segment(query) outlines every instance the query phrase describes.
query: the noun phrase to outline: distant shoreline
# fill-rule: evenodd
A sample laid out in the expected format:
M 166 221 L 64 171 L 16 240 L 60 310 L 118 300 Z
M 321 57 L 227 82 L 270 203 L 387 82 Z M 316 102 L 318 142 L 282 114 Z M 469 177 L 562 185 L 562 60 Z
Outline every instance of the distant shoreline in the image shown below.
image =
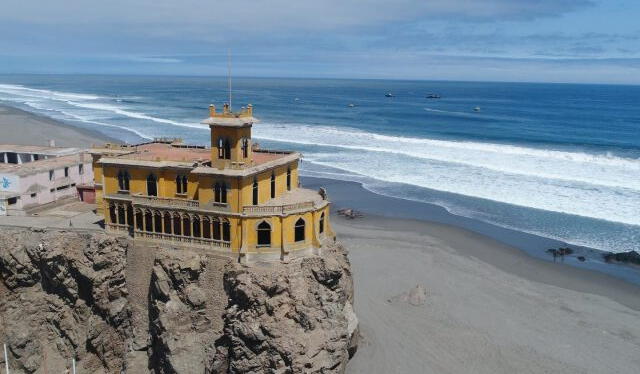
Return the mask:
M 548 248 L 555 248 L 568 245 L 564 242 L 501 227 L 449 213 L 443 208 L 434 204 L 420 203 L 381 195 L 365 190 L 359 183 L 336 180 L 302 176 L 303 183 L 310 182 L 312 187 L 320 185 L 329 186 L 329 193 L 335 207 L 350 207 L 380 215 L 388 219 L 403 218 L 429 222 L 433 221 L 472 231 L 525 252 L 532 257 L 552 262 L 552 257 L 543 251 Z M 97 131 L 75 126 L 41 115 L 30 112 L 4 104 L 0 104 L 0 131 L 3 135 L 2 143 L 31 144 L 48 144 L 49 139 L 55 139 L 57 146 L 89 147 L 93 144 L 109 142 L 121 143 L 121 140 L 111 138 Z M 605 252 L 591 248 L 569 245 L 569 247 L 580 249 L 580 255 L 585 255 L 587 262 L 581 263 L 575 258 L 578 254 L 564 258 L 564 264 L 609 274 L 634 284 L 640 284 L 640 270 L 627 265 L 604 263 L 602 256 Z M 15 131 L 15 123 L 21 123 L 20 131 Z

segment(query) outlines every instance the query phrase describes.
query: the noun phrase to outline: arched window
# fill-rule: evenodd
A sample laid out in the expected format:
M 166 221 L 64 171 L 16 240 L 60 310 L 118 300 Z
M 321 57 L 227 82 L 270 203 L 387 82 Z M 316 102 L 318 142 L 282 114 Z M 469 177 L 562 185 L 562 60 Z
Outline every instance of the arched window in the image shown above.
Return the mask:
M 211 222 L 209 218 L 210 217 L 204 217 L 203 220 L 203 224 L 202 237 L 206 239 L 211 239 Z
M 182 235 L 181 223 L 182 221 L 180 216 L 178 215 L 174 215 L 173 218 L 173 234 L 176 235 Z
M 289 168 L 287 169 L 286 180 L 287 190 L 290 191 L 291 189 L 291 171 Z
M 110 204 L 109 208 L 110 218 L 110 222 L 113 223 L 117 223 L 117 219 L 116 208 L 115 204 Z
M 247 158 L 248 157 L 249 145 L 249 139 L 245 138 L 243 138 L 242 141 L 242 150 L 243 158 Z
M 168 212 L 167 211 L 164 215 L 164 232 L 167 234 L 171 234 L 172 232 L 172 217 L 170 213 Z
M 134 224 L 134 218 L 133 208 L 131 204 L 128 204 L 126 209 L 127 213 L 127 221 L 128 219 L 127 225 L 133 228 Z
M 319 224 L 319 233 L 323 233 L 324 232 L 325 214 L 324 212 L 323 212 L 320 217 Z
M 138 210 L 137 210 L 135 214 L 136 228 L 136 229 L 141 231 L 144 229 L 143 220 L 143 215 L 142 211 Z
M 125 211 L 125 207 L 123 206 L 118 206 L 118 223 L 122 225 L 125 225 L 126 223 L 125 217 L 126 217 Z
M 130 178 L 129 173 L 125 170 L 120 170 L 118 173 L 118 182 L 119 190 L 124 191 L 129 191 L 129 184 Z
M 183 219 L 183 230 L 184 228 L 183 236 L 191 236 L 191 222 L 189 217 L 188 216 L 184 216 Z
M 199 217 L 195 216 L 192 222 L 192 227 L 193 237 L 199 238 L 201 237 L 200 222 L 200 221 Z
M 222 240 L 225 242 L 230 242 L 230 223 L 227 219 L 223 219 L 222 222 Z
M 155 212 L 154 215 L 154 232 L 158 233 L 162 233 L 162 214 L 159 212 Z
M 253 205 L 258 205 L 258 184 L 257 179 L 254 178 L 253 185 Z
M 270 246 L 271 244 L 271 226 L 265 220 L 258 225 L 257 230 L 257 245 L 260 246 Z
M 187 176 L 182 175 L 178 175 L 177 177 L 176 175 L 176 192 L 179 194 L 187 194 L 188 180 Z
M 306 240 L 305 239 L 305 221 L 301 218 L 300 218 L 296 221 L 295 226 L 295 241 L 297 242 Z
M 221 240 L 221 233 L 220 226 L 220 222 L 217 218 L 213 218 L 212 222 L 213 230 L 213 234 L 212 236 L 214 240 Z
M 270 182 L 271 194 L 271 198 L 275 198 L 276 192 L 276 180 L 274 172 L 273 174 L 272 172 Z
M 157 177 L 153 174 L 149 174 L 147 178 L 147 195 L 150 196 L 157 196 Z
M 153 232 L 153 222 L 152 213 L 148 211 L 145 214 L 145 231 L 149 232 Z
M 226 182 L 216 182 L 215 186 L 214 187 L 214 201 L 220 203 L 227 203 L 227 187 L 225 183 Z

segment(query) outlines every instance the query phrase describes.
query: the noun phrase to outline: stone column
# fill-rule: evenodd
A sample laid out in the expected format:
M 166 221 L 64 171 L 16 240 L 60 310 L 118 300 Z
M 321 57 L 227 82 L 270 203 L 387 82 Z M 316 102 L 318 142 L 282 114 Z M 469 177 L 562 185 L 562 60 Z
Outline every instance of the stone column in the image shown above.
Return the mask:
M 161 212 L 161 231 L 164 235 L 165 233 L 165 217 L 164 212 Z
M 142 221 L 143 219 L 142 226 L 142 230 L 140 231 L 145 231 L 146 233 L 146 226 L 147 228 L 146 221 L 146 212 L 142 211 Z

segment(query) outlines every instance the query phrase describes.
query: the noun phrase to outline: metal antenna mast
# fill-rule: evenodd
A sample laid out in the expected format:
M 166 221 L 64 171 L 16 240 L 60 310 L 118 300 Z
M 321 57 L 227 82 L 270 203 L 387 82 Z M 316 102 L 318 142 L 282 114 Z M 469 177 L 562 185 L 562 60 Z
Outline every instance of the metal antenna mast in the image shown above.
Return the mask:
M 230 49 L 228 49 L 228 87 L 229 105 L 229 109 L 231 112 L 232 104 L 232 91 L 231 72 L 231 56 Z

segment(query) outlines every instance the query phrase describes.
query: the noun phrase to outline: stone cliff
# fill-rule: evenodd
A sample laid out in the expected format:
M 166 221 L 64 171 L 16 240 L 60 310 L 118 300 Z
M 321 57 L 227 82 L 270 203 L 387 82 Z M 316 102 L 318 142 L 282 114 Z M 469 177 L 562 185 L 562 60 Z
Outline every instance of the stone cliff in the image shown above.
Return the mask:
M 341 373 L 357 346 L 357 320 L 353 310 L 353 286 L 346 252 L 339 244 L 323 249 L 322 255 L 274 263 L 239 264 L 229 258 L 208 253 L 162 248 L 141 247 L 124 238 L 98 233 L 8 229 L 1 228 L 0 236 L 0 338 L 9 348 L 9 362 L 13 373 L 64 373 L 75 356 L 80 372 L 107 373 Z

